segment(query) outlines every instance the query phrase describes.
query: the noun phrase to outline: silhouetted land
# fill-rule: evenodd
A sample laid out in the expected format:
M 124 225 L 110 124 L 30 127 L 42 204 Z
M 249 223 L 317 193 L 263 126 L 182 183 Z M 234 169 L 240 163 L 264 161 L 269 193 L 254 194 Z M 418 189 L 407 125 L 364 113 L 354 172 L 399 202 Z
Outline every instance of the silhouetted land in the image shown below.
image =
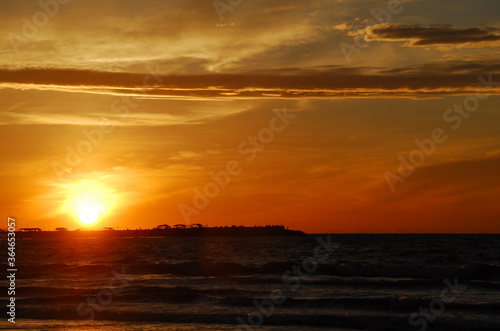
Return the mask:
M 106 228 L 102 230 L 79 230 L 69 231 L 63 228 L 59 228 L 55 231 L 43 231 L 37 228 L 23 229 L 16 232 L 16 237 L 21 238 L 72 238 L 95 237 L 158 237 L 181 236 L 262 236 L 306 236 L 304 232 L 296 230 L 290 230 L 281 225 L 277 225 L 249 227 L 240 226 L 222 227 L 205 227 L 201 226 L 193 227 L 176 227 L 172 228 L 167 225 L 163 225 L 153 229 L 117 230 Z

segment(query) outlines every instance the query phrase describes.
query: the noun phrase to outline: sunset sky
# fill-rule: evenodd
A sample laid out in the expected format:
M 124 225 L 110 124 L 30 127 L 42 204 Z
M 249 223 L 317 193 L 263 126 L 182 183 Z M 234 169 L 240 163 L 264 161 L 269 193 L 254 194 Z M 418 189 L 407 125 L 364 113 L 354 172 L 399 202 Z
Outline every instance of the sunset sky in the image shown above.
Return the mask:
M 414 0 L 410 1 L 340 0 L 307 1 L 219 0 L 131 1 L 59 0 L 25 1 L 5 0 L 0 5 L 0 80 L 1 208 L 4 219 L 15 216 L 18 227 L 85 229 L 154 227 L 160 224 L 256 225 L 281 224 L 310 233 L 342 232 L 401 232 L 500 233 L 500 2 L 492 0 Z M 81 219 L 97 217 L 97 222 L 87 225 Z M 259 149 L 251 149 L 253 136 Z M 212 197 L 199 197 L 206 189 Z M 221 172 L 234 172 L 223 178 Z

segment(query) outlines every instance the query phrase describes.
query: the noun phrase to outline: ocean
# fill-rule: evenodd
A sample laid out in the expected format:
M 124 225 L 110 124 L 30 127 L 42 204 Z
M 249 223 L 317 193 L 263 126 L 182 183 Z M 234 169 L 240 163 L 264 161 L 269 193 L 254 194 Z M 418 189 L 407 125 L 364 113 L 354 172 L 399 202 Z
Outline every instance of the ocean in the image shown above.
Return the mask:
M 356 330 L 500 330 L 500 235 L 390 234 L 312 234 L 302 237 L 211 237 L 18 239 L 16 249 L 16 324 L 7 322 L 8 315 L 3 314 L 0 329 L 41 330 Z M 4 275 L 0 296 L 4 306 L 8 301 L 7 288 L 9 284 Z M 7 268 L 6 241 L 2 239 L 2 274 Z

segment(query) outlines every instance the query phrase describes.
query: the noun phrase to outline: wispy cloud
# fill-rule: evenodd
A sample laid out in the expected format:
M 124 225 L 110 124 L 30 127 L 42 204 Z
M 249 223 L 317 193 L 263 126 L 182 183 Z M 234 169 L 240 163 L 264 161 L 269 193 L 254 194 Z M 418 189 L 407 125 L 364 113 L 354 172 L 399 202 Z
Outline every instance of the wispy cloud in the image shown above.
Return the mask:
M 146 74 L 132 73 L 124 73 L 69 69 L 38 69 L 0 70 L 1 79 L 0 88 L 35 89 L 51 89 L 59 91 L 75 91 L 92 93 L 124 95 L 130 94 L 146 98 L 192 97 L 225 98 L 284 97 L 288 98 L 311 97 L 352 97 L 393 95 L 410 96 L 441 95 L 468 93 L 474 92 L 478 84 L 478 75 L 500 72 L 500 62 L 496 61 L 479 63 L 465 62 L 435 63 L 399 68 L 343 68 L 336 66 L 325 66 L 306 69 L 294 68 L 275 70 L 252 71 L 235 74 L 172 75 L 161 76 L 161 82 L 149 87 L 142 85 Z M 498 88 L 494 92 L 500 92 Z

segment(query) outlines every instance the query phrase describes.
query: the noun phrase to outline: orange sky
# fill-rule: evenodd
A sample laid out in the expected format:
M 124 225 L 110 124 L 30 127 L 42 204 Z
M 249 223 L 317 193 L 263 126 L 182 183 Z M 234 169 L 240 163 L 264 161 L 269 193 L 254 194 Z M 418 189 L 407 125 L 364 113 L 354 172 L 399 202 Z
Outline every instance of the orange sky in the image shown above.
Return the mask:
M 287 1 L 245 1 L 220 16 L 209 1 L 151 2 L 147 7 L 135 1 L 48 2 L 44 10 L 39 4 L 5 0 L 0 11 L 3 27 L 0 34 L 0 83 L 1 209 L 4 215 L 16 218 L 18 227 L 86 229 L 154 227 L 159 224 L 257 225 L 280 224 L 312 233 L 329 232 L 402 232 L 499 233 L 500 159 L 500 61 L 498 4 L 421 0 L 401 2 L 401 10 L 394 9 L 387 24 L 388 2 L 371 0 Z M 96 212 L 97 222 L 87 225 L 80 220 Z M 415 166 L 400 166 L 401 161 L 413 158 Z

